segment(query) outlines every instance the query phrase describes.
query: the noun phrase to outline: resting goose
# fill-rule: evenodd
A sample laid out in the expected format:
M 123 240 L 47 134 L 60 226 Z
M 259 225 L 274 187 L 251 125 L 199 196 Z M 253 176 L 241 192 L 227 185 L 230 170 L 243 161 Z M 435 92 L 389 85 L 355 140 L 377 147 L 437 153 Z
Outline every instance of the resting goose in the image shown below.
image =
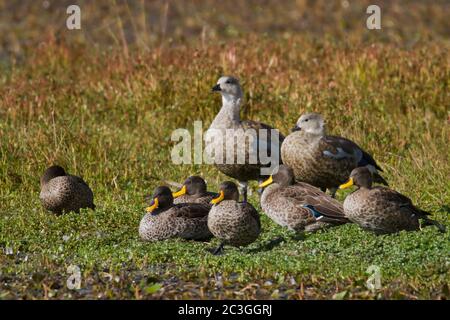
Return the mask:
M 146 209 L 148 213 L 142 218 L 139 227 L 139 234 L 142 240 L 147 241 L 156 241 L 179 237 L 178 238 L 198 240 L 208 239 L 212 236 L 208 229 L 207 224 L 208 214 L 210 207 L 206 205 L 195 203 L 173 204 L 173 198 L 171 190 L 165 186 L 161 186 L 155 189 L 151 206 Z
M 41 187 L 40 198 L 42 204 L 45 209 L 59 215 L 60 214 L 71 211 L 78 212 L 83 208 L 88 208 L 95 209 L 93 198 L 93 192 L 85 181 L 81 178 L 77 176 L 67 174 L 63 168 L 55 165 L 48 168 L 44 173 L 40 180 Z
M 420 229 L 419 219 L 423 219 L 426 224 L 434 224 L 441 232 L 445 232 L 445 227 L 435 221 L 428 218 L 429 213 L 414 206 L 409 198 L 391 189 L 380 186 L 372 187 L 372 174 L 366 167 L 361 167 L 353 170 L 350 175 L 348 182 L 340 186 L 341 190 L 354 185 L 359 188 L 345 198 L 344 205 L 344 211 L 346 216 L 353 222 L 357 224 L 364 229 L 371 231 L 377 234 L 386 234 L 398 232 L 402 230 L 412 231 Z
M 222 173 L 239 181 L 244 201 L 247 201 L 247 185 L 249 180 L 261 180 L 263 175 L 267 175 L 270 173 L 262 174 L 261 168 L 270 166 L 269 159 L 265 159 L 261 158 L 261 154 L 271 157 L 276 161 L 275 165 L 278 165 L 280 161 L 280 150 L 281 144 L 284 138 L 278 131 L 263 123 L 249 120 L 242 121 L 240 117 L 240 107 L 243 96 L 242 90 L 238 80 L 235 77 L 225 76 L 219 79 L 217 83 L 212 89 L 215 92 L 219 92 L 222 96 L 222 106 L 220 111 L 216 116 L 209 128 L 207 133 L 210 138 L 206 142 L 207 152 L 216 166 Z M 240 142 L 236 139 L 251 136 L 256 138 L 250 142 L 250 138 Z M 216 151 L 223 156 L 214 157 Z M 229 152 L 229 157 L 227 160 L 227 148 Z M 261 136 L 261 132 L 264 132 L 265 136 Z M 272 132 L 276 134 L 272 137 Z M 227 132 L 229 135 L 227 139 Z
M 296 183 L 293 170 L 286 165 L 281 165 L 276 174 L 270 176 L 264 183 L 260 184 L 260 188 L 265 188 L 261 197 L 261 206 L 264 212 L 276 223 L 293 231 L 300 232 L 304 231 L 311 232 L 327 227 L 342 224 L 349 221 L 344 215 L 342 204 L 317 188 L 306 183 L 300 182 Z
M 174 198 L 174 204 L 185 203 L 199 203 L 211 206 L 210 202 L 214 198 L 218 196 L 218 193 L 208 192 L 206 183 L 204 179 L 198 176 L 189 176 L 184 182 L 180 190 L 172 194 Z
M 330 189 L 333 197 L 339 185 L 346 181 L 351 171 L 357 167 L 367 166 L 374 175 L 375 182 L 381 183 L 387 185 L 387 182 L 379 175 L 377 170 L 383 171 L 375 161 L 372 156 L 365 151 L 352 141 L 341 137 L 326 135 L 324 120 L 320 114 L 314 113 L 308 113 L 301 116 L 290 134 L 285 139 L 281 147 L 281 152 L 283 163 L 289 165 L 294 171 L 296 180 L 304 182 L 320 188 L 323 190 Z
M 208 216 L 208 227 L 214 236 L 221 240 L 221 244 L 214 252 L 214 254 L 222 253 L 224 245 L 229 245 L 237 247 L 245 246 L 254 242 L 258 237 L 261 231 L 261 226 L 259 214 L 253 206 L 247 202 L 239 202 L 239 194 L 237 186 L 233 182 L 225 181 L 220 186 L 219 196 L 211 201 L 213 205 Z

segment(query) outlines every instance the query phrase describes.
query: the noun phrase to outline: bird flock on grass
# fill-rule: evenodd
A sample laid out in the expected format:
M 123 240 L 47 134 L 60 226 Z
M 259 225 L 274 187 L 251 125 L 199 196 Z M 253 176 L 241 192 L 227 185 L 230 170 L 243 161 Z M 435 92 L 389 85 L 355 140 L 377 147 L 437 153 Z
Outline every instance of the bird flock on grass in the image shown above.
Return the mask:
M 147 212 L 140 222 L 138 233 L 143 241 L 158 241 L 173 238 L 205 241 L 215 237 L 220 240 L 220 246 L 211 251 L 215 255 L 223 253 L 225 245 L 241 247 L 251 244 L 257 239 L 262 231 L 259 213 L 247 200 L 248 181 L 257 180 L 261 189 L 260 202 L 262 210 L 273 222 L 294 232 L 312 232 L 347 223 L 355 223 L 363 229 L 378 234 L 389 234 L 404 230 L 411 231 L 419 230 L 423 225 L 435 225 L 441 232 L 445 232 L 444 226 L 429 217 L 429 213 L 416 207 L 409 198 L 387 187 L 389 183 L 379 174 L 382 170 L 371 155 L 351 140 L 337 136 L 327 135 L 324 118 L 319 113 L 308 113 L 301 116 L 287 137 L 278 132 L 278 151 L 281 156 L 280 163 L 271 176 L 263 176 L 260 169 L 269 166 L 258 159 L 255 164 L 249 161 L 249 144 L 234 144 L 235 157 L 242 150 L 246 160 L 243 164 L 235 162 L 231 164 L 215 163 L 216 168 L 227 176 L 237 180 L 239 187 L 232 181 L 222 182 L 217 193 L 208 191 L 206 181 L 200 176 L 189 176 L 179 190 L 173 193 L 168 186 L 159 186 L 154 191 Z M 40 198 L 44 208 L 57 214 L 72 211 L 78 212 L 83 208 L 95 209 L 93 192 L 82 178 L 67 174 L 61 166 L 50 166 L 42 176 Z M 244 130 L 254 129 L 257 134 L 258 148 L 266 148 L 267 154 L 273 153 L 270 133 L 276 129 L 264 123 L 240 119 L 240 109 L 243 93 L 238 79 L 224 75 L 211 90 L 222 95 L 222 107 L 210 126 L 218 135 L 227 130 Z M 357 187 L 342 203 L 335 199 L 336 190 Z M 211 139 L 212 147 L 223 148 L 224 154 L 226 146 L 221 139 Z M 259 136 L 260 129 L 266 129 L 269 134 L 264 137 Z M 386 186 L 373 186 L 375 182 Z

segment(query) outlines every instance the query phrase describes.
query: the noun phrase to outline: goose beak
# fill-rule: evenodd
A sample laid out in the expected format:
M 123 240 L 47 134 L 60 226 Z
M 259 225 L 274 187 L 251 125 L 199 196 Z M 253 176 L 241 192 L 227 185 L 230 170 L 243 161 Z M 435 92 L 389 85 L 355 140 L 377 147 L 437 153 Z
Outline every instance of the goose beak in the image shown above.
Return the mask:
M 300 131 L 302 129 L 300 127 L 296 125 L 297 126 L 295 126 L 291 129 L 291 133 L 292 132 Z
M 212 92 L 216 92 L 219 91 L 220 92 L 221 91 L 220 84 L 216 84 L 213 88 L 212 86 Z
M 215 205 L 216 204 L 220 203 L 224 198 L 224 192 L 221 190 L 218 197 L 213 199 L 212 199 L 210 203 Z
M 172 196 L 175 198 L 179 197 L 185 194 L 186 194 L 186 187 L 184 184 L 181 189 L 179 191 L 172 193 Z
M 350 178 L 347 182 L 339 186 L 339 189 L 345 189 L 351 187 L 353 184 L 354 186 L 353 178 Z
M 263 182 L 264 183 L 259 184 L 259 188 L 263 188 L 271 184 L 272 182 L 273 184 L 273 177 L 271 174 L 268 179 Z
M 151 213 L 152 212 L 156 209 L 157 209 L 159 205 L 159 201 L 158 198 L 155 198 L 153 201 L 153 202 L 151 206 L 146 208 L 146 211 Z

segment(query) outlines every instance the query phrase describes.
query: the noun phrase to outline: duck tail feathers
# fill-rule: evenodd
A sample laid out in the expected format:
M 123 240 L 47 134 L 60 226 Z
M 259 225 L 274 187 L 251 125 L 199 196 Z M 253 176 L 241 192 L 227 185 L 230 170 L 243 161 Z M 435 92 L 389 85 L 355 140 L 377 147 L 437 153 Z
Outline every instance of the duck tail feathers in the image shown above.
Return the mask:
M 430 225 L 434 225 L 441 233 L 445 233 L 446 231 L 446 227 L 437 221 L 430 219 L 426 216 L 422 218 L 425 226 Z

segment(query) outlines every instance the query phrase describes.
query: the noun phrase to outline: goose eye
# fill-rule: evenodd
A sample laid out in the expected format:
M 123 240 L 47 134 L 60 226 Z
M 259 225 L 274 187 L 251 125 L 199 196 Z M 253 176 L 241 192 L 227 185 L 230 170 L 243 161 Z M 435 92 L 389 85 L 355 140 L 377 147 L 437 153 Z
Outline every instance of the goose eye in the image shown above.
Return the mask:
M 309 120 L 310 119 L 305 119 L 305 122 L 308 122 Z

